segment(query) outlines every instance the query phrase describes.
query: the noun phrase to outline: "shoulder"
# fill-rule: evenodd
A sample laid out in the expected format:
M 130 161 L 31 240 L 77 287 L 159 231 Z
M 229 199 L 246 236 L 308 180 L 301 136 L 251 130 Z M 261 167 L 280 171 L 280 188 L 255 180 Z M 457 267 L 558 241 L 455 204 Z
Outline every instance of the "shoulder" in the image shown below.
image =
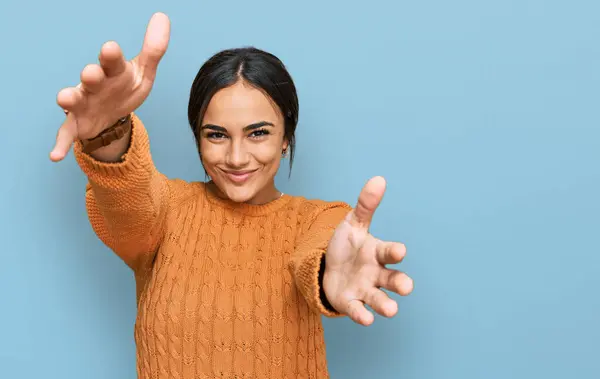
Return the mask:
M 348 203 L 338 200 L 333 200 L 311 199 L 300 196 L 294 196 L 294 201 L 297 205 L 297 217 L 299 224 L 309 227 L 316 222 L 337 225 L 343 220 L 352 208 Z
M 188 181 L 177 178 L 172 178 L 167 180 L 168 194 L 170 208 L 174 209 L 178 208 L 187 203 L 201 199 L 204 195 L 204 183 L 196 181 Z

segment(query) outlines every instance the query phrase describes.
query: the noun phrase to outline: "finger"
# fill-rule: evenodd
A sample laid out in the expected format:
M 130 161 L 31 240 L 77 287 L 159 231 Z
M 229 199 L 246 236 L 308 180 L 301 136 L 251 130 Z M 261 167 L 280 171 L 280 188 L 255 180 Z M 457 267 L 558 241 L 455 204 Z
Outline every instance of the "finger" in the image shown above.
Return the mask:
M 60 128 L 57 134 L 55 146 L 54 147 L 50 154 L 50 159 L 55 162 L 57 162 L 64 159 L 71 147 L 75 140 L 77 135 L 77 131 L 75 119 L 73 116 L 68 116 L 64 123 Z
M 100 65 L 96 64 L 89 64 L 82 70 L 81 75 L 80 74 L 82 87 L 86 91 L 92 93 L 98 92 L 102 85 L 106 77 L 104 71 Z
M 365 299 L 365 303 L 371 307 L 374 311 L 381 315 L 385 317 L 392 317 L 396 314 L 398 310 L 398 306 L 396 302 L 389 297 L 385 292 L 379 289 L 375 288 L 368 293 Z
M 145 77 L 151 80 L 154 80 L 159 62 L 166 52 L 170 36 L 170 19 L 163 13 L 158 12 L 153 15 L 149 22 L 146 32 L 141 52 L 138 57 L 138 61 L 143 71 Z
M 125 71 L 127 66 L 127 63 L 120 47 L 117 43 L 113 41 L 109 41 L 104 44 L 101 49 L 99 57 L 100 64 L 102 69 L 104 73 L 107 77 L 113 77 L 119 75 Z
M 404 244 L 396 242 L 387 242 L 379 241 L 376 248 L 376 258 L 379 263 L 383 265 L 390 264 L 395 264 L 401 262 L 404 258 L 406 254 L 406 248 Z
M 61 90 L 57 95 L 57 104 L 67 112 L 72 112 L 84 106 L 85 100 L 84 95 L 80 87 L 69 87 Z
M 355 322 L 362 325 L 367 326 L 371 325 L 374 321 L 374 317 L 372 313 L 368 311 L 362 302 L 359 299 L 355 299 L 348 302 L 347 312 L 346 312 L 349 317 Z
M 405 296 L 409 295 L 412 291 L 414 287 L 413 279 L 403 272 L 391 269 L 381 269 L 376 285 L 379 287 L 384 288 L 400 295 Z
M 370 179 L 362 189 L 358 199 L 357 205 L 349 215 L 349 221 L 352 226 L 368 229 L 375 211 L 382 199 L 385 191 L 386 185 L 385 178 L 378 176 Z

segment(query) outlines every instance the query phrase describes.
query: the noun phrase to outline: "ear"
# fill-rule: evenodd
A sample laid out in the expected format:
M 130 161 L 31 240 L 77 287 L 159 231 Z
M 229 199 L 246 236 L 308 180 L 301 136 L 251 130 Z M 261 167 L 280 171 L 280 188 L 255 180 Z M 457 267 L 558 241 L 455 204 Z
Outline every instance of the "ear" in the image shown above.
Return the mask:
M 287 151 L 289 146 L 289 142 L 286 137 L 285 139 L 284 137 L 284 140 L 282 146 L 282 151 Z

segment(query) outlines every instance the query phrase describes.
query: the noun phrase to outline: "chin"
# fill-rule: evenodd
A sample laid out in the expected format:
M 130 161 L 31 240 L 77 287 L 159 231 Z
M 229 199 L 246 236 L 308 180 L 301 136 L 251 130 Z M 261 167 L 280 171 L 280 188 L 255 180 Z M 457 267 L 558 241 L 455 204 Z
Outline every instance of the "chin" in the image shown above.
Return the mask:
M 227 197 L 232 201 L 238 203 L 243 203 L 250 202 L 254 196 L 251 192 L 242 191 L 234 189 L 235 190 L 227 191 L 226 193 Z
M 251 201 L 256 195 L 255 191 L 249 186 L 235 186 L 228 183 L 216 183 L 217 185 L 226 196 L 230 200 L 239 203 L 243 203 Z

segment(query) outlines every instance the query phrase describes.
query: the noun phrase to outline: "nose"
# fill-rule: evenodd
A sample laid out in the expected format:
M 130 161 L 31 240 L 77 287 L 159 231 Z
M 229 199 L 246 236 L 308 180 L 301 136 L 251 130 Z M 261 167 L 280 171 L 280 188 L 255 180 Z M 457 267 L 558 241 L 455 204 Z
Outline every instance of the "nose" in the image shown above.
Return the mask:
M 230 148 L 228 150 L 226 158 L 226 164 L 233 168 L 242 168 L 248 165 L 249 161 L 249 155 L 247 150 L 243 143 L 239 141 L 235 141 L 230 144 Z

